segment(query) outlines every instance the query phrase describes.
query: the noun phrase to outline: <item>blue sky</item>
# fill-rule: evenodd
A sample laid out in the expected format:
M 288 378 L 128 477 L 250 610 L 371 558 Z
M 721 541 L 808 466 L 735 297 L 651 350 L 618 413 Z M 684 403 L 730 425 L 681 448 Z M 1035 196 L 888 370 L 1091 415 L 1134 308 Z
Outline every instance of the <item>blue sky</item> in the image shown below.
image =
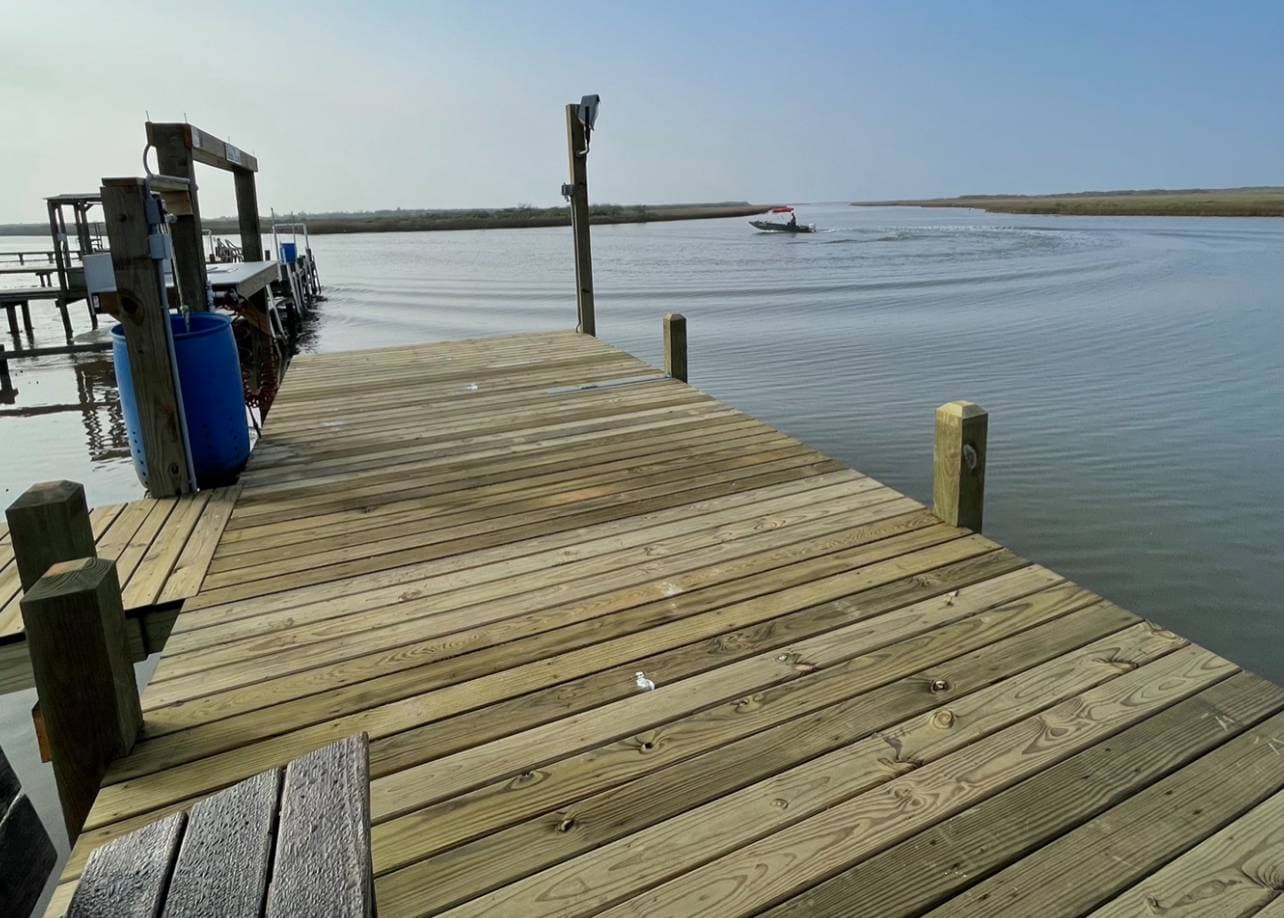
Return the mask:
M 0 37 L 0 107 L 10 128 L 0 133 L 0 220 L 40 218 L 42 194 L 96 187 L 102 175 L 139 173 L 145 111 L 158 121 L 184 118 L 258 153 L 262 166 L 260 201 L 277 211 L 556 203 L 566 167 L 561 104 L 596 91 L 604 100 L 589 173 L 593 200 L 623 202 L 741 199 L 801 201 L 1118 188 L 1284 184 L 1284 2 L 1081 2 L 723 3 L 400 2 L 225 2 L 218 4 L 12 0 Z M 207 214 L 232 210 L 231 182 L 213 173 L 201 190 Z

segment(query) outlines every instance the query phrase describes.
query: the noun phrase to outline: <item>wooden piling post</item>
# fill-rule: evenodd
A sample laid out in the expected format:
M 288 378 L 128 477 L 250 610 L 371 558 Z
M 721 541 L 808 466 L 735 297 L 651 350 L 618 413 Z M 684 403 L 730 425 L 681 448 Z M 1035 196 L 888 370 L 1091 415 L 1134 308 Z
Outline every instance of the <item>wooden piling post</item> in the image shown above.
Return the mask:
M 118 316 L 124 329 L 147 468 L 147 488 L 153 497 L 167 497 L 192 491 L 187 434 L 177 370 L 175 363 L 167 300 L 157 261 L 153 259 L 149 244 L 148 203 L 144 180 L 137 178 L 104 178 L 101 193 L 117 286 Z
M 578 331 L 588 335 L 596 335 L 589 212 L 586 168 L 588 147 L 585 129 L 579 118 L 579 105 L 573 103 L 566 106 L 566 114 L 570 180 L 570 205 L 574 243 L 577 291 Z
M 0 343 L 0 392 L 11 392 L 13 388 L 10 373 L 6 349 L 3 343 Z
M 6 509 L 6 517 L 21 587 L 25 591 L 31 589 L 52 565 L 59 562 L 96 557 L 96 549 L 83 485 L 63 479 L 33 484 Z
M 52 755 L 52 763 L 69 837 L 73 842 L 82 828 L 109 762 L 131 750 L 143 719 L 133 669 L 128 656 L 120 588 L 114 561 L 90 558 L 55 563 L 22 598 L 21 609 L 34 678 Z
M 203 251 L 203 243 L 190 125 L 178 123 L 149 123 L 147 127 L 148 139 L 156 148 L 159 170 L 164 175 L 189 180 L 190 213 L 176 215 L 170 230 L 175 256 L 173 270 L 183 304 L 194 311 L 207 311 L 207 275 Z
M 247 261 L 253 261 L 253 255 L 262 250 L 262 237 L 257 199 L 255 173 L 251 171 L 238 169 L 233 171 L 241 244 L 242 258 Z
M 664 316 L 663 323 L 664 353 L 665 373 L 670 377 L 684 382 L 688 381 L 687 341 L 686 318 L 680 313 L 669 313 Z
M 934 514 L 946 523 L 980 532 L 982 526 L 988 422 L 988 413 L 976 404 L 965 401 L 954 401 L 941 406 L 935 412 L 934 476 L 933 489 Z

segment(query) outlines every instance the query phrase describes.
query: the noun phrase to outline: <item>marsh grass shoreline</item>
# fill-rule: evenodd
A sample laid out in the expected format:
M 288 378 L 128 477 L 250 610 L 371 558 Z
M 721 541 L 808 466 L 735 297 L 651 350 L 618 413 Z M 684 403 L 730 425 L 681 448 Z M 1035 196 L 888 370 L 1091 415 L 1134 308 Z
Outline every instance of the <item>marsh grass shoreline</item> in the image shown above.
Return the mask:
M 1284 217 L 1284 188 L 1275 185 L 1223 189 L 1206 189 L 1099 191 L 1045 195 L 973 195 L 948 198 L 854 202 L 852 206 L 901 206 L 970 208 L 997 213 L 1102 216 L 1193 216 Z
M 393 210 L 277 215 L 276 222 L 305 222 L 311 234 L 435 231 L 570 226 L 570 215 L 568 207 L 541 208 L 518 206 L 513 208 L 450 210 Z M 662 205 L 595 205 L 590 208 L 590 218 L 593 225 L 657 222 L 751 216 L 767 212 L 773 205 L 758 205 L 745 202 L 718 202 Z M 47 235 L 48 224 L 29 223 L 0 225 L 0 235 Z M 233 235 L 240 231 L 235 218 L 203 218 L 203 227 L 219 235 Z M 272 218 L 264 215 L 261 219 L 264 230 L 271 229 Z

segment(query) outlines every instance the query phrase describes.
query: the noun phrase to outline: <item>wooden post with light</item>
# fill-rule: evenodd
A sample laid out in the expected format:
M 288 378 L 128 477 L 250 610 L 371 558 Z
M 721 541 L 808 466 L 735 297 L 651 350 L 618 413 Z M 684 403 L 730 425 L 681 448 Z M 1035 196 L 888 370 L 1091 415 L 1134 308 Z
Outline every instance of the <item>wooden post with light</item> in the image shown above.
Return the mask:
M 600 96 L 586 94 L 579 103 L 567 104 L 566 111 L 570 183 L 563 186 L 562 193 L 570 202 L 576 268 L 578 331 L 589 336 L 596 334 L 589 213 L 586 164 L 593 127 L 596 119 Z

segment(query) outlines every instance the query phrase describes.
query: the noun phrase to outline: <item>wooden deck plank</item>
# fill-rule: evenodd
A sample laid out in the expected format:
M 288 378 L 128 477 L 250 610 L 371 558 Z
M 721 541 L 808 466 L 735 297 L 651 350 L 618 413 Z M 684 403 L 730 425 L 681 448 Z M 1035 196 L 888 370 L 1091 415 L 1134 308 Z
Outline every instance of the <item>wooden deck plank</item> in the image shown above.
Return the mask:
M 973 887 L 932 911 L 933 916 L 998 915 L 1019 911 L 1050 916 L 1079 914 L 1098 906 L 1200 842 L 1233 819 L 1284 788 L 1284 715 L 1278 714 L 1268 720 Z
M 359 684 L 355 692 L 360 712 L 340 707 L 340 717 L 331 708 L 341 691 L 301 700 L 300 706 L 312 713 L 298 714 L 289 705 L 272 707 L 247 722 L 218 722 L 146 743 L 116 763 L 108 777 L 109 782 L 190 760 L 228 745 L 241 744 L 239 752 L 250 752 L 248 729 L 256 738 L 281 732 L 297 719 L 318 721 L 330 717 L 329 722 L 280 738 L 285 746 L 312 730 L 329 731 L 362 716 L 371 739 L 421 725 L 425 722 L 533 691 L 549 684 L 646 657 L 669 647 L 679 646 L 776 617 L 992 549 L 994 544 L 975 536 L 959 539 L 959 530 L 939 525 L 868 544 L 843 555 L 842 566 L 855 565 L 851 570 L 764 597 L 617 637 L 605 635 L 600 642 L 553 657 L 509 666 L 498 666 L 460 682 L 447 677 L 439 687 L 413 672 L 401 692 L 387 694 L 383 684 L 367 697 Z M 232 768 L 254 767 L 247 764 L 233 765 L 226 754 L 220 754 L 217 768 L 211 769 L 211 778 L 226 778 Z M 98 800 L 115 796 L 113 783 Z M 702 652 L 706 667 L 718 661 Z M 137 780 L 130 796 L 138 796 Z
M 251 554 L 216 557 L 207 574 L 212 586 L 293 572 L 343 560 L 399 550 L 432 542 L 435 534 L 482 522 L 497 528 L 560 515 L 568 511 L 581 512 L 601 506 L 665 494 L 813 462 L 816 454 L 804 447 L 772 444 L 774 448 L 739 451 L 728 454 L 684 458 L 651 474 L 592 476 L 570 488 L 563 482 L 518 493 L 475 489 L 467 496 L 425 503 L 423 510 L 402 521 L 385 524 L 374 530 L 316 532 L 308 541 L 280 547 L 266 546 Z
M 185 601 L 146 695 L 143 738 L 111 771 L 65 869 L 55 902 L 66 904 L 94 845 L 196 804 L 206 795 L 356 733 L 368 734 L 375 887 L 381 914 L 664 915 L 998 913 L 1001 905 L 1044 914 L 1163 901 L 1192 914 L 1273 907 L 1270 884 L 1243 879 L 1276 869 L 1269 857 L 1246 860 L 1250 848 L 1273 844 L 1284 692 L 980 536 L 939 524 L 921 505 L 596 339 L 566 332 L 297 358 L 237 491 L 208 496 L 203 512 L 121 506 L 100 540 L 124 555 L 135 596 Z M 178 547 L 153 537 L 183 531 Z M 638 670 L 657 687 L 639 690 Z
M 484 521 L 464 525 L 449 533 L 449 538 L 357 559 L 329 564 L 322 568 L 248 580 L 243 577 L 226 577 L 224 583 L 213 582 L 208 574 L 202 592 L 207 602 L 221 604 L 314 584 L 324 583 L 366 573 L 371 573 L 544 535 L 626 518 L 699 500 L 752 490 L 774 484 L 818 476 L 843 469 L 841 464 L 831 460 L 811 462 L 805 457 L 756 467 L 756 474 L 713 482 L 676 492 L 669 491 L 644 499 L 629 501 L 621 497 L 603 502 L 593 509 L 567 508 L 561 512 L 533 511 L 523 522 L 516 516 L 507 518 L 509 525 L 498 531 Z
M 1281 895 L 1280 883 L 1284 876 L 1284 792 L 1279 792 L 1197 846 L 1093 913 L 1094 918 L 1124 918 L 1150 911 L 1176 918 L 1235 918 L 1253 915 Z
M 89 513 L 98 556 L 118 561 L 118 574 L 124 587 L 122 599 L 125 611 L 136 611 L 158 604 L 183 600 L 196 594 L 205 568 L 210 562 L 231 502 L 222 501 L 217 512 L 209 512 L 210 493 L 202 493 L 170 501 L 168 513 L 151 498 L 93 508 Z M 0 641 L 22 641 L 21 594 L 17 569 L 13 561 L 11 543 L 0 543 Z M 196 531 L 206 533 L 199 541 L 192 541 Z
M 222 709 L 239 710 L 278 703 L 316 691 L 397 673 L 469 654 L 470 666 L 477 670 L 486 658 L 500 664 L 522 659 L 526 652 L 548 653 L 554 648 L 568 650 L 663 623 L 694 611 L 694 605 L 659 604 L 669 588 L 649 582 L 632 589 L 604 592 L 591 579 L 553 585 L 531 593 L 514 594 L 479 606 L 466 602 L 487 590 L 463 590 L 426 616 L 413 614 L 418 601 L 392 609 L 394 617 L 340 642 L 316 639 L 315 629 L 276 631 L 263 637 L 209 648 L 206 652 L 187 655 L 201 668 L 227 648 L 227 665 L 158 683 L 148 695 L 148 711 L 180 703 L 183 710 L 156 714 L 150 736 L 175 727 L 174 714 L 179 724 L 196 722 Z M 878 507 L 888 519 L 881 531 L 929 524 L 924 515 L 905 515 L 906 508 L 894 502 Z M 748 567 L 756 559 L 778 563 L 785 550 L 752 554 L 733 565 L 698 573 L 712 580 L 730 578 L 738 567 Z M 196 701 L 242 688 L 239 701 Z M 612 574 L 612 579 L 637 582 L 644 579 L 629 568 Z M 270 654 L 274 637 L 292 645 L 278 654 Z M 269 662 L 256 665 L 243 658 L 270 656 Z M 740 592 L 753 590 L 746 581 L 740 585 Z M 323 627 L 335 630 L 346 619 Z M 567 594 L 565 603 L 556 599 L 559 592 Z M 695 582 L 695 573 L 682 579 Z M 833 539 L 816 541 L 833 545 Z
M 594 597 L 613 597 L 610 609 L 619 610 L 653 599 L 805 561 L 812 557 L 833 554 L 870 540 L 928 526 L 936 522 L 912 502 L 895 498 L 886 489 L 875 489 L 845 503 L 849 512 L 828 514 L 746 537 L 684 550 L 667 557 L 660 551 L 633 564 L 611 555 L 533 573 L 519 593 L 505 580 L 477 582 L 444 594 L 433 590 L 423 598 L 369 611 L 360 630 L 352 631 L 350 618 L 316 620 L 297 611 L 288 617 L 254 621 L 254 628 L 206 629 L 191 634 L 200 639 L 199 652 L 175 655 L 163 673 L 158 672 L 158 692 L 173 692 L 173 686 L 159 689 L 160 682 L 219 667 L 216 680 L 253 657 L 271 654 L 278 673 L 286 672 L 291 654 L 299 648 L 333 644 L 332 638 L 346 630 L 352 639 L 343 643 L 351 658 L 363 652 L 469 629 L 475 638 L 483 626 L 554 608 L 559 612 L 535 631 L 574 623 L 569 604 Z M 345 659 L 335 648 L 315 647 L 315 651 L 332 659 Z M 525 628 L 535 622 L 513 622 L 514 627 Z M 600 600 L 591 610 L 604 615 Z M 211 692 L 219 685 L 205 683 Z
M 622 490 L 619 481 L 635 488 L 641 481 L 683 477 L 684 472 L 729 461 L 747 465 L 787 455 L 804 449 L 784 438 L 770 435 L 703 444 L 671 452 L 656 449 L 645 465 L 631 459 L 598 467 L 582 462 L 578 468 L 542 475 L 524 475 L 519 481 L 475 482 L 461 494 L 451 492 L 378 506 L 361 513 L 333 514 L 305 518 L 306 528 L 297 521 L 288 528 L 271 531 L 240 530 L 247 535 L 228 544 L 215 561 L 219 571 L 252 564 L 257 557 L 266 563 L 302 551 L 313 553 L 371 538 L 374 529 L 380 539 L 430 530 L 445 517 L 490 504 L 503 504 L 505 511 L 512 512 L 523 502 L 553 493 L 566 502 L 589 487 L 602 494 L 604 485 Z
M 786 528 L 882 503 L 885 492 L 868 479 L 851 479 L 774 497 L 765 495 L 754 507 L 739 507 L 681 516 L 670 522 L 595 537 L 591 531 L 571 547 L 535 549 L 525 553 L 473 557 L 475 565 L 461 570 L 455 564 L 416 569 L 414 578 L 386 586 L 375 584 L 376 574 L 346 581 L 344 587 L 365 586 L 364 590 L 297 602 L 283 609 L 267 607 L 246 614 L 243 604 L 184 616 L 184 626 L 168 645 L 170 656 L 295 625 L 433 596 L 437 599 L 467 587 L 478 588 L 502 580 L 528 593 L 542 584 L 517 578 L 518 574 L 542 577 L 547 584 L 610 571 L 636 564 L 659 562 L 706 547 L 735 542 L 775 528 Z
M 489 891 L 505 879 L 515 879 L 576 856 L 857 740 L 870 733 L 1015 674 L 1131 622 L 1132 617 L 1102 605 L 1084 615 L 1068 615 L 1065 608 L 1053 600 L 1020 605 L 966 625 L 948 626 L 890 648 L 879 660 L 881 670 L 910 674 L 866 694 L 858 691 L 873 684 L 854 676 L 869 659 L 855 658 L 838 665 L 842 678 L 823 678 L 824 670 L 763 694 L 766 700 L 746 719 L 742 701 L 696 713 L 603 749 L 596 749 L 540 769 L 541 782 L 492 785 L 414 815 L 375 827 L 376 873 L 392 873 L 378 882 L 381 902 L 442 909 Z M 953 665 L 937 663 L 930 672 L 914 673 L 914 666 L 957 650 L 976 650 Z M 948 693 L 923 692 L 923 685 L 947 674 L 961 676 Z M 1010 630 L 1019 634 L 1000 640 Z
M 806 918 L 841 915 L 857 918 L 887 918 L 920 914 L 1086 821 L 1233 738 L 1284 708 L 1284 691 L 1251 674 L 1240 673 L 983 802 L 842 873 L 766 913 L 771 918 Z M 906 876 L 915 876 L 915 883 L 905 883 Z
M 203 800 L 191 810 L 166 895 L 166 915 L 182 916 L 219 915 L 231 918 L 257 918 L 262 915 L 271 858 L 282 775 L 280 770 L 269 770 Z
M 156 600 L 160 604 L 186 599 L 197 594 L 210 564 L 239 492 L 239 486 L 235 485 L 215 490 L 211 493 L 202 513 L 174 565 Z
M 128 608 L 155 604 L 200 518 L 209 499 L 209 492 L 202 492 L 179 500 L 138 561 L 138 566 L 123 590 L 123 601 Z
M 620 840 L 468 902 L 454 911 L 461 916 L 520 906 L 524 915 L 594 913 L 619 901 L 618 914 L 667 915 L 735 915 L 790 892 L 863 851 L 903 838 L 962 804 L 997 789 L 995 781 L 1013 782 L 1096 738 L 1227 675 L 1234 669 L 1205 651 L 1179 648 L 1183 642 L 1143 624 L 1030 671 L 1014 685 L 1004 682 L 970 696 L 977 720 L 954 715 L 952 703 L 905 722 L 894 743 L 880 734 Z M 1140 666 L 1124 675 L 1109 659 L 1117 651 Z M 992 698 L 999 702 L 992 714 L 974 703 Z M 666 851 L 664 857 L 638 858 L 641 850 Z M 573 890 L 573 904 L 561 890 Z
M 186 818 L 185 814 L 179 813 L 147 826 L 134 835 L 99 849 L 89 861 L 67 912 L 69 918 L 98 918 L 109 915 L 131 918 L 153 918 L 161 912 L 166 890 Z

